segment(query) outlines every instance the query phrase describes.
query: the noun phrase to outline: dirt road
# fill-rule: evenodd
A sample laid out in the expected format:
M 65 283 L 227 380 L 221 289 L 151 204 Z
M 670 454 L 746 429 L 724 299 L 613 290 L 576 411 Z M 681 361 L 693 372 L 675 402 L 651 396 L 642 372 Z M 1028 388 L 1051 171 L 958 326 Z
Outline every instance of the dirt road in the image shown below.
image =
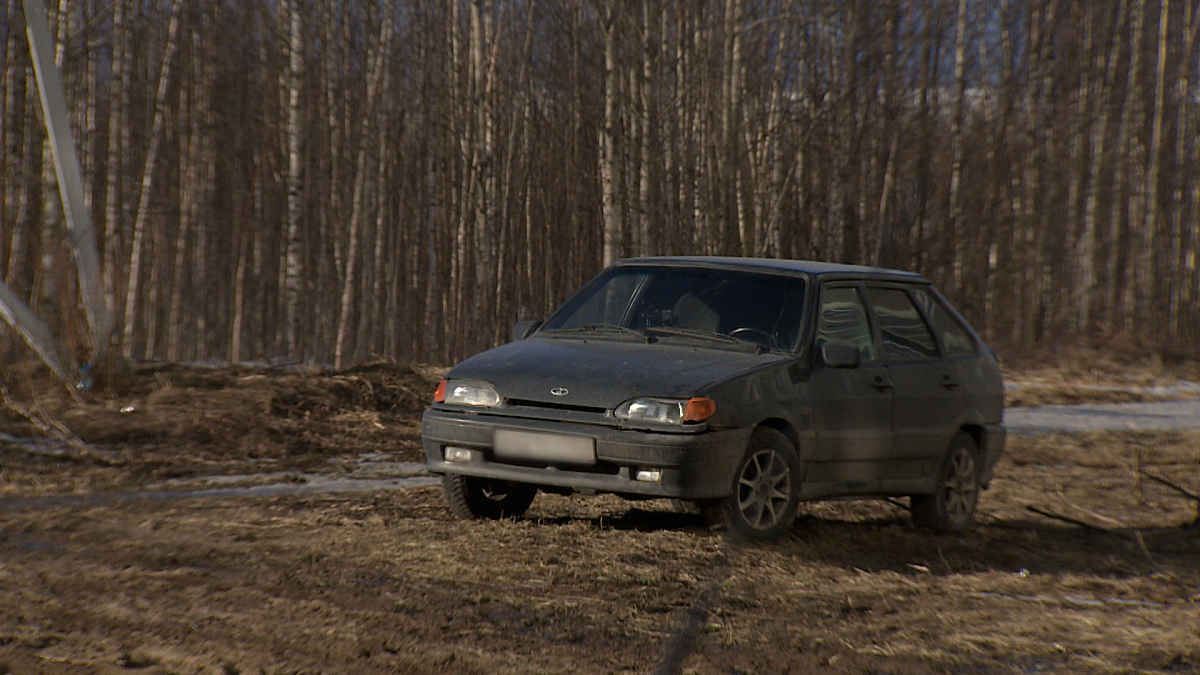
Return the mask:
M 1011 434 L 1040 434 L 1066 432 L 1123 431 L 1162 431 L 1192 429 L 1200 428 L 1200 400 L 1052 405 L 1005 409 L 1004 424 Z

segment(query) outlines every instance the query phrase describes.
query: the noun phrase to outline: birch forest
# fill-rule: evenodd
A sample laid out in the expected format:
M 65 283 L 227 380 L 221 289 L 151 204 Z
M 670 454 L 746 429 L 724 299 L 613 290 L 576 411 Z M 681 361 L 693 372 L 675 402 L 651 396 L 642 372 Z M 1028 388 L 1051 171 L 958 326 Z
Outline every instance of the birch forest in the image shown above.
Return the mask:
M 929 276 L 1000 351 L 1123 338 L 1194 355 L 1200 336 L 1198 203 L 1200 168 L 1200 1 L 1188 0 L 56 0 L 49 12 L 114 323 L 111 351 L 136 360 L 290 360 L 347 366 L 370 358 L 447 363 L 505 340 L 514 321 L 544 316 L 607 263 L 628 256 L 694 254 L 799 258 L 904 268 Z M 93 348 L 74 271 L 19 0 L 0 1 L 0 275 L 83 363 Z M 25 344 L 0 325 L 0 350 L 8 360 L 27 357 Z

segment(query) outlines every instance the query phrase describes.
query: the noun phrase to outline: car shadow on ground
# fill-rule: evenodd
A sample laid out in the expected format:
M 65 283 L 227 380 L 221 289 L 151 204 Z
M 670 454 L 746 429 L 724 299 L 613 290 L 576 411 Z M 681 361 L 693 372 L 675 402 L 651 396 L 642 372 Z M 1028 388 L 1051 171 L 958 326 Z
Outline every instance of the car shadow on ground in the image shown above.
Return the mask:
M 648 532 L 682 530 L 706 531 L 710 529 L 702 516 L 698 513 L 681 510 L 677 511 L 645 509 L 634 506 L 623 512 L 610 512 L 593 516 L 571 515 L 542 516 L 535 518 L 539 524 L 549 526 L 563 526 L 583 522 L 590 522 L 592 526 L 598 529 L 608 529 L 620 531 Z
M 809 561 L 874 572 L 889 571 L 904 575 L 945 575 L 995 572 L 1016 574 L 1087 575 L 1117 579 L 1156 574 L 1188 579 L 1192 585 L 1200 583 L 1194 561 L 1200 558 L 1200 528 L 1193 523 L 1172 527 L 1103 530 L 1025 519 L 992 519 L 958 535 L 937 534 L 916 527 L 902 517 L 850 522 L 812 517 L 798 521 L 785 540 L 770 544 L 782 554 Z
M 1200 523 L 1186 523 L 1173 527 L 1104 530 L 1034 519 L 987 517 L 962 535 L 933 533 L 914 526 L 899 503 L 872 516 L 802 513 L 784 538 L 767 542 L 737 542 L 735 547 L 750 547 L 795 560 L 871 572 L 888 571 L 903 575 L 947 575 L 995 572 L 1017 574 L 1092 575 L 1117 579 L 1154 574 L 1175 576 L 1200 585 L 1194 560 L 1200 559 Z M 596 515 L 555 514 L 536 518 L 542 526 L 562 526 L 585 522 L 598 529 L 637 532 L 688 531 L 699 537 L 728 537 L 728 531 L 710 527 L 698 512 L 635 507 Z

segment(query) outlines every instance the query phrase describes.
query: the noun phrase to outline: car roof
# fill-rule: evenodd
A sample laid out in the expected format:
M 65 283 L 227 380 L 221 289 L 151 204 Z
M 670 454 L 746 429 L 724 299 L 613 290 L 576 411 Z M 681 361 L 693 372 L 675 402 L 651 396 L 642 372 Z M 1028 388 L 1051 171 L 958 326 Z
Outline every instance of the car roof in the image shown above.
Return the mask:
M 777 271 L 806 274 L 815 277 L 829 276 L 836 277 L 886 279 L 925 283 L 929 283 L 927 279 L 918 273 L 883 268 L 813 261 L 763 258 L 724 257 L 718 256 L 655 256 L 651 257 L 630 258 L 618 261 L 616 265 L 655 265 L 689 267 L 704 267 L 753 271 Z

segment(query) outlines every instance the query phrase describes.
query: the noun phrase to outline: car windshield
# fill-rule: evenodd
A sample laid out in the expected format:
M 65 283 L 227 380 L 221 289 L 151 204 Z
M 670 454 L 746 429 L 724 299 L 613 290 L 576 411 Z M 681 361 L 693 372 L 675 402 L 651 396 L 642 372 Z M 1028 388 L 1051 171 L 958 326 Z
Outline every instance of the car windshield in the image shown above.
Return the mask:
M 798 340 L 803 306 L 804 279 L 799 277 L 707 268 L 687 268 L 664 266 L 621 266 L 610 269 L 551 317 L 542 330 L 548 332 L 576 332 L 609 331 L 618 336 L 628 329 L 655 336 L 727 336 L 718 340 L 731 344 L 730 338 L 774 349 L 793 350 Z

